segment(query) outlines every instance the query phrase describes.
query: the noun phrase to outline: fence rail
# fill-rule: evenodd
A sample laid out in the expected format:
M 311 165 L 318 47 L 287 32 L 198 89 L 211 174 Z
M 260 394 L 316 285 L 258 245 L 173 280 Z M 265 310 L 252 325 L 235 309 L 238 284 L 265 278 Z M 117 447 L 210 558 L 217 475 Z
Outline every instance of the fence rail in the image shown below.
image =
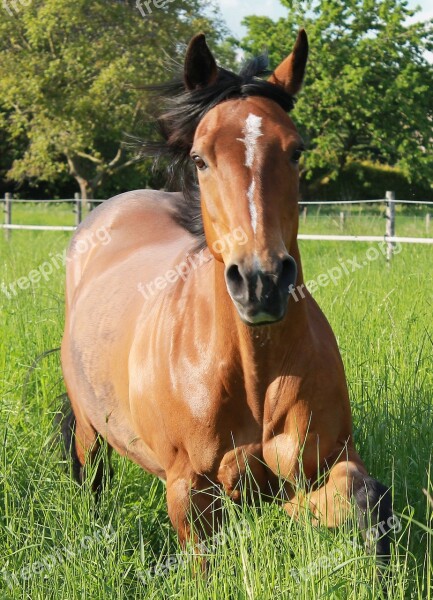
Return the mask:
M 330 201 L 300 201 L 299 204 L 304 206 L 315 205 L 336 205 L 371 204 L 379 204 L 387 201 L 387 198 L 381 198 L 383 199 L 361 200 L 352 200 Z M 413 200 L 395 199 L 394 197 L 393 202 L 397 204 L 399 203 L 404 204 L 432 205 L 433 205 L 433 201 L 421 201 Z
M 344 241 L 373 242 L 378 242 L 385 241 L 388 243 L 410 243 L 429 244 L 433 244 L 433 238 L 402 237 L 394 236 L 386 236 L 388 235 L 380 236 L 346 235 L 308 234 L 298 234 L 297 238 L 301 240 L 310 240 L 333 241 Z
M 6 230 L 25 230 L 48 231 L 75 231 L 76 226 L 66 226 L 36 225 L 14 224 L 5 224 L 0 226 Z
M 299 203 L 303 208 L 304 222 L 307 214 L 308 206 L 335 205 L 378 204 L 386 204 L 386 228 L 383 236 L 353 235 L 298 234 L 298 239 L 303 240 L 334 241 L 370 242 L 386 241 L 387 245 L 387 260 L 390 261 L 395 243 L 426 244 L 433 244 L 433 238 L 401 237 L 395 235 L 395 204 L 404 204 L 433 205 L 433 201 L 420 201 L 396 199 L 394 192 L 388 191 L 383 199 L 369 200 L 316 201 Z M 60 231 L 74 231 L 82 219 L 82 209 L 84 201 L 77 192 L 74 199 L 44 200 L 15 200 L 18 204 L 25 203 L 74 203 L 75 226 L 26 225 L 12 223 L 12 206 L 14 201 L 11 194 L 6 193 L 4 199 L 4 223 L 0 225 L 5 231 L 6 238 L 10 240 L 10 230 Z M 429 231 L 431 215 L 426 213 L 426 231 Z M 343 229 L 345 217 L 344 212 L 340 212 L 340 225 Z M 91 200 L 95 203 L 104 202 L 101 200 Z

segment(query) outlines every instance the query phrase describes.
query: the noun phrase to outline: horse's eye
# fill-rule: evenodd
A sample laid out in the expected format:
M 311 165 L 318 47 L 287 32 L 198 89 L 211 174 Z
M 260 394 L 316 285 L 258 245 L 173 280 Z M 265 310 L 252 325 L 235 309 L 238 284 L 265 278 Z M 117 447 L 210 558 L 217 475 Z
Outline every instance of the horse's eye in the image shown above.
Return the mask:
M 291 158 L 291 161 L 296 164 L 298 163 L 302 155 L 302 149 L 300 148 L 298 148 L 294 150 Z
M 199 170 L 203 170 L 207 168 L 207 166 L 205 162 L 200 156 L 196 155 L 192 155 L 192 157 L 191 157 L 194 162 L 196 166 Z

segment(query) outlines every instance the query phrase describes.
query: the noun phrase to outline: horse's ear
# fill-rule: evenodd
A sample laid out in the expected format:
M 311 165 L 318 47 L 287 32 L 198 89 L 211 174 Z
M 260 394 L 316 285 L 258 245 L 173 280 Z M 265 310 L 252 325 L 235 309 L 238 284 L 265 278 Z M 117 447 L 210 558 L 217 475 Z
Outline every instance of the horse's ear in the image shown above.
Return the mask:
M 280 86 L 288 93 L 293 96 L 297 94 L 301 87 L 303 82 L 308 55 L 308 39 L 305 30 L 301 29 L 298 34 L 292 53 L 278 66 L 270 77 L 268 81 Z
M 184 79 L 185 85 L 188 90 L 192 90 L 208 86 L 216 80 L 218 75 L 218 70 L 216 62 L 206 42 L 205 35 L 201 33 L 193 37 L 188 46 L 186 53 L 184 67 Z

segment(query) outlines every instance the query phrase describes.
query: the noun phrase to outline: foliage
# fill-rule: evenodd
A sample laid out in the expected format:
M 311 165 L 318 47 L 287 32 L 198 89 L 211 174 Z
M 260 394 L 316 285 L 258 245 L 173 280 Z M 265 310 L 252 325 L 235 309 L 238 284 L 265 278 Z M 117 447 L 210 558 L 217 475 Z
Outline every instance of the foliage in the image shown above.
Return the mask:
M 421 22 L 414 21 L 415 10 L 409 10 L 405 0 L 281 0 L 289 9 L 287 17 L 274 22 L 270 18 L 252 16 L 244 19 L 249 31 L 241 46 L 253 55 L 267 47 L 274 67 L 286 55 L 299 27 L 306 27 L 310 42 L 310 57 L 305 86 L 294 113 L 294 118 L 307 142 L 308 150 L 304 166 L 312 177 L 315 169 L 325 170 L 330 177 L 336 177 L 349 160 L 366 160 L 398 166 L 410 181 L 431 183 L 433 176 L 433 104 L 431 100 L 431 91 L 433 87 L 433 65 L 427 62 L 424 52 L 433 50 L 433 21 Z
M 202 0 L 173 0 L 165 10 L 154 5 L 151 14 L 141 15 L 134 2 L 97 0 L 34 0 L 29 6 L 3 12 L 0 22 L 0 107 L 4 107 L 0 125 L 10 139 L 24 138 L 20 156 L 15 158 L 8 174 L 15 180 L 31 179 L 53 181 L 66 172 L 75 178 L 84 197 L 91 197 L 98 186 L 115 173 L 126 169 L 137 160 L 124 143 L 126 133 L 148 132 L 143 116 L 146 106 L 146 100 L 141 89 L 143 85 L 168 78 L 167 61 L 173 62 L 183 52 L 178 40 L 186 42 L 196 30 L 208 30 L 211 43 L 218 44 L 221 26 L 216 16 L 213 25 L 205 15 L 206 3 Z
M 433 189 L 426 183 L 414 181 L 410 181 L 400 168 L 376 162 L 366 161 L 356 161 L 349 158 L 336 177 L 331 178 L 325 169 L 316 169 L 312 171 L 309 181 L 303 181 L 301 187 L 302 200 L 346 200 L 369 199 L 383 199 L 387 190 L 395 190 L 397 199 L 420 200 L 426 200 L 433 201 Z

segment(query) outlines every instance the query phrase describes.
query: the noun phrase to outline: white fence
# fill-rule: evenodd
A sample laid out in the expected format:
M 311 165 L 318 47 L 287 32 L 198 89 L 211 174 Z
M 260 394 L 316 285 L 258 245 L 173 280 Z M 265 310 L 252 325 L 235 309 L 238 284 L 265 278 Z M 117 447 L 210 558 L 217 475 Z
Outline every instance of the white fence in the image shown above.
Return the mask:
M 386 207 L 386 223 L 384 236 L 354 235 L 298 234 L 298 239 L 303 240 L 369 242 L 387 241 L 387 259 L 390 260 L 394 243 L 433 244 L 433 238 L 407 237 L 400 237 L 395 235 L 395 204 L 412 204 L 433 206 L 433 201 L 399 200 L 395 198 L 394 192 L 386 192 L 385 198 L 374 200 L 365 200 L 300 202 L 300 206 L 304 207 L 302 213 L 305 221 L 308 206 L 372 204 L 384 203 Z M 12 212 L 13 200 L 12 195 L 7 193 L 4 198 L 4 224 L 0 224 L 9 240 L 9 231 L 14 230 L 66 231 L 74 231 L 82 219 L 82 211 L 83 201 L 77 193 L 74 199 L 54 200 L 17 200 L 16 203 L 70 203 L 74 205 L 73 211 L 75 215 L 75 226 L 26 225 L 12 223 Z M 426 213 L 426 231 L 429 231 L 431 215 Z M 345 213 L 340 211 L 340 225 L 343 230 Z M 102 200 L 92 200 L 92 202 L 102 202 Z
M 385 232 L 383 236 L 365 235 L 333 235 L 311 234 L 298 234 L 298 239 L 305 240 L 340 241 L 363 242 L 378 242 L 383 241 L 387 242 L 387 261 L 391 259 L 395 243 L 428 244 L 433 244 L 433 238 L 407 237 L 400 237 L 395 235 L 395 224 L 396 222 L 395 209 L 396 204 L 412 204 L 433 206 L 433 201 L 399 200 L 395 199 L 395 194 L 391 191 L 387 191 L 384 199 L 373 200 L 308 202 L 300 203 L 304 208 L 303 213 L 305 219 L 307 212 L 307 207 L 313 205 L 341 205 L 372 204 L 385 203 L 386 207 L 386 211 L 385 215 L 386 219 Z M 428 212 L 426 215 L 426 232 L 428 232 L 430 227 L 431 216 Z M 340 226 L 343 228 L 345 217 L 344 212 L 340 212 Z
M 18 204 L 29 203 L 37 204 L 42 203 L 48 204 L 51 203 L 72 203 L 74 206 L 73 212 L 75 213 L 75 226 L 26 225 L 22 224 L 12 224 L 12 208 L 14 200 L 11 193 L 6 193 L 4 197 L 4 224 L 0 224 L 0 227 L 4 229 L 7 233 L 11 230 L 29 230 L 52 231 L 74 231 L 82 219 L 82 211 L 83 201 L 78 193 L 76 193 L 74 199 L 44 200 L 16 200 Z

